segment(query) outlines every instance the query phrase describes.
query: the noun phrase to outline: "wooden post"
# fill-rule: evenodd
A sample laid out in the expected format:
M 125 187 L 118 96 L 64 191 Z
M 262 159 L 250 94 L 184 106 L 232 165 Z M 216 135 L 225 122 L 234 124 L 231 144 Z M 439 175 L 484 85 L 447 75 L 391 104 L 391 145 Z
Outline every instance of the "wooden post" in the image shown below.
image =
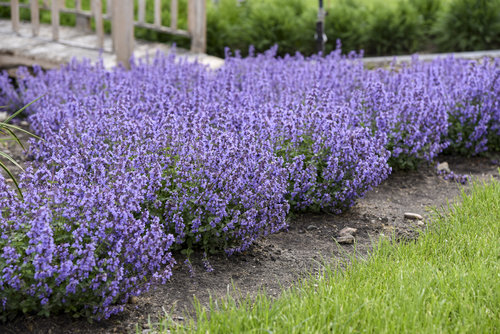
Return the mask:
M 114 9 L 113 3 L 120 0 L 112 1 L 114 0 L 107 0 L 107 4 L 106 11 L 109 19 L 112 24 L 113 16 L 113 7 Z M 115 39 L 114 35 L 114 31 L 115 30 L 111 29 L 111 38 L 113 42 Z M 115 51 L 114 41 L 112 44 L 112 52 L 116 52 Z
M 32 0 L 30 1 L 31 21 L 32 29 L 32 33 L 34 37 L 38 36 L 39 32 L 40 25 L 39 12 L 39 5 L 38 0 Z
M 76 15 L 76 28 L 87 33 L 91 32 L 91 23 L 90 18 L 85 16 L 78 13 Z M 76 0 L 76 9 L 78 10 L 82 10 L 82 0 Z
M 12 28 L 15 33 L 19 33 L 20 24 L 19 9 L 19 1 L 17 0 L 11 0 L 11 16 Z
M 106 14 L 110 13 L 111 2 L 113 1 L 110 0 L 106 0 L 106 4 L 105 13 L 108 13 Z
M 188 6 L 188 28 L 191 35 L 191 51 L 197 53 L 204 53 L 206 49 L 206 0 L 190 0 Z
M 171 0 L 170 16 L 171 18 L 170 23 L 170 27 L 173 29 L 177 29 L 178 19 L 178 0 Z
M 52 32 L 53 40 L 55 41 L 59 40 L 59 23 L 60 25 L 59 16 L 59 1 L 61 0 L 52 0 L 51 3 L 51 16 Z
M 162 15 L 161 4 L 161 0 L 155 0 L 154 5 L 154 25 L 159 26 L 161 26 L 161 19 Z
M 145 0 L 139 0 L 138 5 L 138 22 L 143 23 L 145 23 L 145 11 L 146 5 Z
M 103 23 L 102 4 L 101 0 L 92 0 L 91 6 L 94 15 L 96 32 L 97 38 L 97 46 L 100 50 L 104 48 L 104 30 Z
M 112 6 L 112 20 L 113 44 L 117 59 L 117 63 L 122 63 L 126 68 L 130 69 L 130 59 L 132 55 L 134 47 L 134 4 L 133 0 L 122 0 L 120 1 L 113 1 Z

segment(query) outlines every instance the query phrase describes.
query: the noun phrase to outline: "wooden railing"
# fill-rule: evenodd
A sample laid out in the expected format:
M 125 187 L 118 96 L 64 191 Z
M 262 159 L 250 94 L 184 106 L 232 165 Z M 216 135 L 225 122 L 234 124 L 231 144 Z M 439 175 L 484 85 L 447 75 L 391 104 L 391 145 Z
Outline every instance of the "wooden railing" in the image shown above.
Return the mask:
M 146 0 L 138 0 L 137 20 L 134 19 L 134 0 L 91 0 L 91 11 L 82 9 L 82 0 L 75 0 L 75 8 L 66 8 L 64 0 L 31 0 L 27 3 L 16 0 L 10 0 L 10 4 L 6 2 L 0 2 L 0 5 L 11 7 L 11 18 L 13 31 L 19 34 L 20 26 L 19 7 L 29 8 L 31 13 L 32 35 L 38 36 L 40 28 L 40 9 L 51 10 L 52 40 L 59 41 L 60 13 L 76 14 L 76 27 L 86 32 L 91 32 L 91 19 L 94 18 L 95 33 L 97 37 L 96 49 L 103 49 L 104 43 L 104 20 L 110 20 L 113 45 L 113 50 L 116 54 L 118 61 L 128 66 L 134 47 L 134 27 L 140 27 L 152 30 L 191 38 L 191 51 L 197 53 L 206 52 L 206 0 L 188 0 L 188 30 L 178 29 L 178 19 L 179 7 L 178 0 L 170 0 L 170 26 L 162 25 L 162 0 L 154 0 L 154 23 L 146 23 Z

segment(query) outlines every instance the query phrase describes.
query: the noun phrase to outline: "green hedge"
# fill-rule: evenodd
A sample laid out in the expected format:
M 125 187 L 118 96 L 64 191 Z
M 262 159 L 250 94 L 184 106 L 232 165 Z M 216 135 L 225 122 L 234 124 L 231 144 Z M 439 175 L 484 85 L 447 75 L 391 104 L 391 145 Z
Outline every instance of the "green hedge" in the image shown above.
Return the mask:
M 344 51 L 364 49 L 367 55 L 387 55 L 419 52 L 480 50 L 500 48 L 500 0 L 389 0 L 383 1 L 357 0 L 333 0 L 325 2 L 328 12 L 325 25 L 325 31 L 329 39 L 326 46 L 327 53 L 335 48 L 337 39 L 341 39 Z M 222 57 L 227 46 L 234 50 L 238 49 L 245 55 L 252 44 L 257 52 L 265 51 L 277 43 L 279 55 L 300 52 L 308 56 L 316 51 L 314 37 L 317 12 L 317 0 L 207 0 L 207 53 Z M 176 42 L 180 47 L 189 48 L 190 43 L 188 39 L 136 28 L 136 38 L 165 42 Z M 179 27 L 186 29 L 187 0 L 179 0 Z M 170 18 L 170 0 L 163 0 L 163 23 L 168 25 Z M 147 20 L 152 21 L 153 0 L 147 0 Z M 74 25 L 74 17 L 63 14 L 61 20 L 62 24 Z M 4 7 L 0 7 L 0 15 L 8 18 L 10 10 Z M 29 20 L 29 10 L 21 10 L 22 19 Z M 49 12 L 42 12 L 42 21 L 50 22 Z M 70 6 L 74 1 L 66 0 Z M 84 7 L 88 5 L 88 1 L 84 1 Z

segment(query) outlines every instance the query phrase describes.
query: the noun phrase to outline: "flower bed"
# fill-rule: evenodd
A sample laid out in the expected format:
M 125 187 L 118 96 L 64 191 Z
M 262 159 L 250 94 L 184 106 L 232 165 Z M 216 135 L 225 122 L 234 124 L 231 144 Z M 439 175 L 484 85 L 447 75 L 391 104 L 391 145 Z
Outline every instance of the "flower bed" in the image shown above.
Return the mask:
M 275 49 L 264 54 L 246 58 L 228 57 L 223 68 L 213 72 L 198 64 L 189 64 L 169 56 L 157 55 L 149 64 L 136 62 L 130 71 L 119 68 L 108 71 L 101 65 L 73 62 L 60 70 L 44 72 L 36 68 L 32 74 L 20 69 L 17 88 L 10 84 L 5 73 L 0 78 L 0 103 L 14 107 L 44 96 L 27 110 L 31 127 L 44 141 L 32 141 L 29 153 L 33 160 L 21 179 L 24 201 L 0 179 L 1 237 L 0 284 L 1 318 L 5 319 L 20 312 L 54 313 L 63 311 L 95 318 L 105 318 L 119 311 L 130 296 L 140 294 L 156 283 L 163 283 L 172 275 L 173 251 L 180 250 L 186 252 L 224 250 L 229 254 L 247 249 L 258 237 L 285 229 L 289 210 L 321 210 L 337 213 L 353 205 L 357 199 L 384 180 L 394 168 L 409 168 L 433 159 L 443 150 L 468 154 L 500 149 L 500 60 L 465 61 L 448 58 L 425 63 L 414 60 L 410 66 L 366 71 L 357 55 L 342 57 L 338 51 L 324 57 L 275 57 Z

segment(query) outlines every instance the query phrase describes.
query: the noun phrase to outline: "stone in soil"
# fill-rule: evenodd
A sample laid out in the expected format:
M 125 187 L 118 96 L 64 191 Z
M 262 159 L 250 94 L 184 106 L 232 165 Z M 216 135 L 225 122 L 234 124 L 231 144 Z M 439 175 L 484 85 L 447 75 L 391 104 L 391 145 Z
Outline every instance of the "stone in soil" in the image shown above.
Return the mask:
M 404 218 L 412 220 L 423 220 L 423 217 L 419 214 L 407 212 L 408 213 L 404 213 Z
M 341 236 L 336 239 L 336 241 L 340 244 L 350 244 L 354 243 L 355 238 L 351 235 L 344 235 L 346 236 Z
M 437 165 L 437 170 L 441 172 L 442 171 L 446 173 L 451 173 L 451 170 L 450 170 L 448 162 L 442 162 Z
M 134 304 L 132 305 L 138 304 L 138 297 L 134 296 L 131 296 L 128 301 L 129 303 L 130 304 Z
M 356 228 L 346 227 L 339 232 L 339 236 L 345 236 L 352 235 L 356 234 L 357 230 Z

